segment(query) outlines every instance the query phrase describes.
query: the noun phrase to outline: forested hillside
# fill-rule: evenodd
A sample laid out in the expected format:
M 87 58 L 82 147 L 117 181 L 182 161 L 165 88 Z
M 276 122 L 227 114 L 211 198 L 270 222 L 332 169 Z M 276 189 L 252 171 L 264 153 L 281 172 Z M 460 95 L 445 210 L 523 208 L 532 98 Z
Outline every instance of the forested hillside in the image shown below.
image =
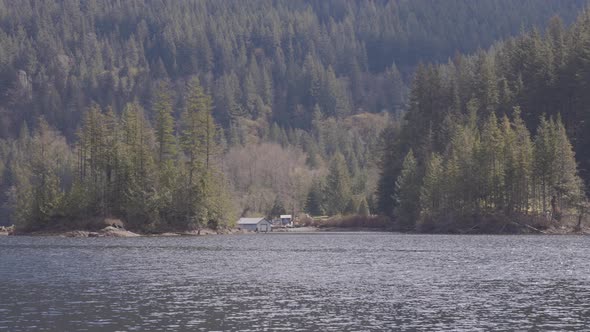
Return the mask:
M 244 215 L 306 210 L 314 214 L 377 212 L 378 161 L 382 150 L 378 140 L 388 123 L 396 128 L 386 132 L 400 135 L 400 117 L 410 104 L 409 124 L 429 121 L 414 120 L 417 89 L 407 98 L 418 62 L 446 63 L 450 59 L 474 66 L 477 62 L 456 56 L 489 47 L 494 41 L 546 25 L 550 17 L 558 14 L 566 25 L 573 21 L 587 1 L 532 0 L 450 1 L 402 0 L 328 1 L 229 1 L 222 0 L 132 1 L 16 1 L 0 0 L 0 173 L 0 222 L 20 220 L 49 222 L 59 219 L 79 219 L 94 216 L 113 216 L 145 223 L 137 226 L 148 230 L 161 223 L 171 226 L 181 213 L 185 223 L 216 224 Z M 389 200 L 408 147 L 422 140 L 423 128 L 418 128 L 390 166 L 398 169 L 384 172 L 382 183 L 380 205 L 394 204 Z M 209 205 L 211 197 L 230 197 L 230 203 L 211 207 L 211 211 L 169 205 L 189 192 L 194 204 Z M 192 151 L 186 140 L 190 113 L 211 115 L 208 126 L 195 127 Z M 424 84 L 447 84 L 451 77 L 440 67 L 419 70 L 418 78 L 435 71 L 441 80 L 424 77 Z M 203 149 L 211 138 L 215 144 L 211 169 L 221 176 L 213 176 L 202 166 Z M 473 82 L 465 79 L 455 94 L 461 95 L 461 110 L 469 100 Z M 211 103 L 194 106 L 191 97 L 196 82 Z M 180 184 L 193 170 L 202 179 L 190 189 Z M 519 104 L 529 125 L 529 105 L 519 99 L 501 107 Z M 207 195 L 211 175 L 217 180 L 216 188 L 225 191 Z M 35 214 L 14 214 L 19 203 L 31 200 L 20 210 Z M 528 83 L 523 86 L 543 96 L 548 95 Z M 431 119 L 438 125 L 446 108 Z M 47 143 L 60 157 L 45 153 Z M 543 67 L 545 59 L 539 56 L 533 63 Z M 448 93 L 432 85 L 432 93 Z M 536 80 L 523 75 L 522 82 Z M 381 211 L 391 214 L 390 208 L 381 207 Z M 563 43 L 574 43 L 572 35 Z M 564 114 L 568 131 L 570 118 Z M 510 84 L 518 82 L 512 73 Z M 170 165 L 162 167 L 162 158 Z
M 240 119 L 262 119 L 270 124 L 276 122 L 282 127 L 311 128 L 312 108 L 317 104 L 325 116 L 343 116 L 360 111 L 395 110 L 404 106 L 405 84 L 417 62 L 445 61 L 456 53 L 468 53 L 535 25 L 543 26 L 551 16 L 558 14 L 567 22 L 574 18 L 585 1 L 517 1 L 505 0 L 483 1 L 269 1 L 101 1 L 4 1 L 0 3 L 0 49 L 1 137 L 15 137 L 24 120 L 32 128 L 40 114 L 71 141 L 86 109 L 94 102 L 120 113 L 126 103 L 136 101 L 148 110 L 157 80 L 167 79 L 179 84 L 196 74 L 214 99 L 216 120 L 225 128 L 245 126 Z
M 496 44 L 487 52 L 480 51 L 471 56 L 456 56 L 448 64 L 421 66 L 416 72 L 404 125 L 400 130 L 393 128 L 386 131 L 387 143 L 382 162 L 382 175 L 379 186 L 381 212 L 394 216 L 408 227 L 430 227 L 437 222 L 466 219 L 478 219 L 489 214 L 545 216 L 549 211 L 557 221 L 564 214 L 580 214 L 587 206 L 581 175 L 586 181 L 590 180 L 590 101 L 588 93 L 590 86 L 590 12 L 584 11 L 570 28 L 565 28 L 561 19 L 553 18 L 546 29 L 533 31 Z

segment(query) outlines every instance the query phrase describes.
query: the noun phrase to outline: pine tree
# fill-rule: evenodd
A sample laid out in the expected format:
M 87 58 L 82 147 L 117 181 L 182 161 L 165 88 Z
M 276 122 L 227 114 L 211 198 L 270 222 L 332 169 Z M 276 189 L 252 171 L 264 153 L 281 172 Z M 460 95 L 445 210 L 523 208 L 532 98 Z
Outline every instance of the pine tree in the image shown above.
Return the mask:
M 345 215 L 354 215 L 358 213 L 358 205 L 354 197 L 351 197 L 346 205 L 344 212 Z
M 120 121 L 113 109 L 109 107 L 103 118 L 105 131 L 104 142 L 105 146 L 104 153 L 104 162 L 105 184 L 103 192 L 103 199 L 105 203 L 105 209 L 104 214 L 111 214 L 117 211 L 121 211 L 122 193 L 122 188 L 120 180 L 121 151 L 120 132 Z
M 422 186 L 420 192 L 420 205 L 422 213 L 425 217 L 430 217 L 435 216 L 442 212 L 444 207 L 444 175 L 443 160 L 438 154 L 434 153 L 431 156 L 429 161 L 426 166 L 426 170 Z
M 159 167 L 162 167 L 163 163 L 173 157 L 176 152 L 176 144 L 174 134 L 174 119 L 172 115 L 173 110 L 169 87 L 167 83 L 161 82 L 158 86 L 153 107 L 153 111 L 155 115 L 155 126 L 156 140 L 158 144 L 158 161 Z
M 562 208 L 566 205 L 571 206 L 575 205 L 583 196 L 583 183 L 578 174 L 577 165 L 573 148 L 569 140 L 564 126 L 559 116 L 555 123 L 556 131 L 557 155 L 556 162 L 558 163 L 556 168 L 558 176 L 555 188 L 557 195 L 558 202 Z
M 532 183 L 533 150 L 529 132 L 520 116 L 520 108 L 516 107 L 514 111 L 512 123 L 508 123 L 504 125 L 504 137 L 506 140 L 505 149 L 505 162 L 506 176 L 505 181 L 507 200 L 506 207 L 508 212 L 526 213 L 529 209 L 530 205 L 530 195 Z
M 403 159 L 407 152 L 405 152 L 406 147 L 405 142 L 400 136 L 400 128 L 390 124 L 382 133 L 380 139 L 380 156 L 379 160 L 380 174 L 379 181 L 377 185 L 377 210 L 382 214 L 388 216 L 393 216 L 394 208 L 397 203 L 395 199 L 396 180 L 401 172 Z
M 272 206 L 270 210 L 267 215 L 270 220 L 277 218 L 281 215 L 286 213 L 286 209 L 285 209 L 283 201 L 281 200 L 279 196 L 276 196 Z
M 450 192 L 449 199 L 453 205 L 453 210 L 463 214 L 478 212 L 479 206 L 478 198 L 480 197 L 480 174 L 478 174 L 477 165 L 475 156 L 480 147 L 480 141 L 479 132 L 477 126 L 476 107 L 468 105 L 470 113 L 468 118 L 465 124 L 456 126 L 452 135 L 448 149 L 449 153 L 447 164 L 449 187 Z
M 220 199 L 226 196 L 214 186 L 222 184 L 215 180 L 223 177 L 212 166 L 213 157 L 220 151 L 215 138 L 219 132 L 212 116 L 212 98 L 204 92 L 197 78 L 193 78 L 188 85 L 186 100 L 186 107 L 182 115 L 182 129 L 181 144 L 187 158 L 186 167 L 188 174 L 188 182 L 186 188 L 185 209 L 185 220 L 190 227 L 199 227 L 212 222 L 221 215 L 221 210 L 217 211 L 213 209 L 211 198 L 216 197 Z
M 363 197 L 360 201 L 358 209 L 358 214 L 361 216 L 366 217 L 370 216 L 370 212 L 368 203 L 367 202 L 366 198 Z
M 307 196 L 305 208 L 306 212 L 313 216 L 322 216 L 325 214 L 324 201 L 324 188 L 322 183 L 319 179 L 315 178 L 312 182 L 310 189 Z
M 203 152 L 207 150 L 203 137 L 208 134 L 203 129 L 203 113 L 210 113 L 211 105 L 211 100 L 209 96 L 205 94 L 197 78 L 193 78 L 189 83 L 187 88 L 186 107 L 182 115 L 182 129 L 181 144 L 188 159 L 188 166 L 189 174 L 188 183 L 191 187 L 195 182 L 198 171 L 202 171 L 206 168 L 204 162 L 209 157 Z
M 481 178 L 480 185 L 482 203 L 486 208 L 501 209 L 503 202 L 504 172 L 504 166 L 503 155 L 504 143 L 501 129 L 498 124 L 498 119 L 493 111 L 483 126 L 481 137 L 481 144 L 480 148 L 477 152 L 478 166 L 478 172 Z
M 349 173 L 343 155 L 338 152 L 331 160 L 330 165 L 326 179 L 325 195 L 326 201 L 326 212 L 331 215 L 342 214 L 345 210 L 347 204 L 352 196 L 351 187 L 351 182 Z
M 155 184 L 156 176 L 156 167 L 154 158 L 155 140 L 153 131 L 140 106 L 132 102 L 126 106 L 122 115 L 121 124 L 122 145 L 121 150 L 122 155 L 120 159 L 122 164 L 121 168 L 125 200 L 123 206 L 125 218 L 130 224 L 145 230 L 153 230 L 159 221 L 159 213 L 157 204 Z
M 404 159 L 401 173 L 396 182 L 396 193 L 395 198 L 397 205 L 394 211 L 394 214 L 402 228 L 407 229 L 413 229 L 415 224 L 418 219 L 420 210 L 419 200 L 420 194 L 420 177 L 416 160 L 412 150 L 410 150 Z
M 554 129 L 551 122 L 542 117 L 538 128 L 534 143 L 534 179 L 537 184 L 537 190 L 538 200 L 541 202 L 540 207 L 543 212 L 547 211 L 552 194 L 551 186 L 556 182 L 557 169 L 554 169 L 556 165 L 555 161 L 557 156 Z
M 484 120 L 497 110 L 499 102 L 499 96 L 497 78 L 495 71 L 494 73 L 495 67 L 492 57 L 482 52 L 479 56 L 477 61 L 478 63 L 478 68 L 477 95 L 480 105 L 482 106 L 479 113 Z
M 186 106 L 181 118 L 181 122 L 182 134 L 180 142 L 185 154 L 187 158 L 186 164 L 187 176 L 187 184 L 185 190 L 184 206 L 182 210 L 185 212 L 185 225 L 189 227 L 199 227 L 203 225 L 204 206 L 202 206 L 203 194 L 204 189 L 201 181 L 199 181 L 205 170 L 202 159 L 203 143 L 201 139 L 202 134 L 201 127 L 200 111 L 210 106 L 210 101 L 203 91 L 198 79 L 194 78 L 189 83 L 187 87 Z
M 32 140 L 31 171 L 31 185 L 30 200 L 31 198 L 30 212 L 24 214 L 29 220 L 23 220 L 26 226 L 47 226 L 52 219 L 59 216 L 61 212 L 63 195 L 60 185 L 60 180 L 57 174 L 57 166 L 55 162 L 60 156 L 56 155 L 55 146 L 59 137 L 57 133 L 49 126 L 45 120 L 41 118 Z M 22 198 L 26 198 L 27 194 L 25 193 Z
M 153 171 L 154 161 L 152 150 L 155 144 L 153 130 L 148 122 L 142 109 L 137 103 L 131 103 L 126 106 L 122 116 L 122 130 L 123 142 L 125 146 L 125 153 L 130 160 L 132 175 L 137 181 L 144 182 L 150 179 Z

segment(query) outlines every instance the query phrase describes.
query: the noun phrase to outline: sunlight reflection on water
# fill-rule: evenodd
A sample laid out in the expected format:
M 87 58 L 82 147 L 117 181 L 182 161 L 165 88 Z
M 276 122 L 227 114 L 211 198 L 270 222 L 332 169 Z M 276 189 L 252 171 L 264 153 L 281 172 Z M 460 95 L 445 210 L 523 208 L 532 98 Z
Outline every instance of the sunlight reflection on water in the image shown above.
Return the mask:
M 0 330 L 14 331 L 189 330 L 294 331 L 393 330 L 540 330 L 580 330 L 590 325 L 590 250 L 587 238 L 572 236 L 442 236 L 371 233 L 344 234 L 318 233 L 312 234 L 276 234 L 167 238 L 104 238 L 88 239 L 9 237 L 0 238 Z

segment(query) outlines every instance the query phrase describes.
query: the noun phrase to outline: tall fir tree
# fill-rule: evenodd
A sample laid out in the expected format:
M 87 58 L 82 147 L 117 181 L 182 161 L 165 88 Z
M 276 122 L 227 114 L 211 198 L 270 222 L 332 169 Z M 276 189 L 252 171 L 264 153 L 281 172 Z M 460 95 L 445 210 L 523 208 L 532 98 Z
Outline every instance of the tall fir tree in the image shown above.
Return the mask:
M 343 154 L 337 153 L 331 160 L 326 179 L 325 193 L 326 211 L 331 215 L 340 214 L 344 213 L 346 207 L 352 195 L 351 188 L 351 181 L 347 166 L 344 159 Z
M 410 150 L 404 159 L 401 173 L 395 184 L 396 188 L 396 194 L 395 198 L 397 205 L 394 211 L 394 214 L 401 227 L 408 230 L 413 229 L 419 217 L 420 207 L 419 203 L 421 183 L 420 182 L 420 176 L 416 159 L 412 150 Z
M 172 115 L 173 111 L 173 103 L 169 86 L 166 82 L 160 82 L 158 86 L 153 104 L 153 112 L 155 116 L 155 129 L 156 139 L 158 146 L 158 161 L 159 167 L 163 167 L 164 162 L 174 157 L 176 150 L 176 143 L 174 133 L 174 119 Z

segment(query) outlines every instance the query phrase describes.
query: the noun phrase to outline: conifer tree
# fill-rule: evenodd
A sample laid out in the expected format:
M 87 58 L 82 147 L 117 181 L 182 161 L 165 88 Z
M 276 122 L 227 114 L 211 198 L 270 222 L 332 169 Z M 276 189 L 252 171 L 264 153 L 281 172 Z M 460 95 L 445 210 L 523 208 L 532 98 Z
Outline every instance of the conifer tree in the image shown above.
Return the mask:
M 497 78 L 495 71 L 494 73 L 495 67 L 493 57 L 482 52 L 479 56 L 477 61 L 479 74 L 477 84 L 477 95 L 479 103 L 481 106 L 479 113 L 483 120 L 489 117 L 492 113 L 496 111 L 499 103 L 499 96 Z
M 424 216 L 432 217 L 442 212 L 444 205 L 444 178 L 443 160 L 438 154 L 434 153 L 431 156 L 429 161 L 426 166 L 426 170 L 422 186 L 420 192 L 420 204 L 421 210 Z
M 182 129 L 181 144 L 187 158 L 186 166 L 188 173 L 187 193 L 185 213 L 187 222 L 192 226 L 200 227 L 210 219 L 208 207 L 206 203 L 211 193 L 216 192 L 213 179 L 218 175 L 211 167 L 212 158 L 218 150 L 215 138 L 218 132 L 211 113 L 212 107 L 212 101 L 210 96 L 205 93 L 197 78 L 193 78 L 189 83 L 187 88 L 186 107 L 182 115 Z
M 542 117 L 538 128 L 534 143 L 534 179 L 537 184 L 536 186 L 537 198 L 541 202 L 540 207 L 543 212 L 548 211 L 549 202 L 551 198 L 552 194 L 551 188 L 556 179 L 557 171 L 555 168 L 556 164 L 557 151 L 555 150 L 557 146 L 555 140 L 555 132 L 551 122 Z
M 32 186 L 32 209 L 30 218 L 37 223 L 42 224 L 49 222 L 51 218 L 56 216 L 59 212 L 61 201 L 63 195 L 60 186 L 60 181 L 56 173 L 55 165 L 52 159 L 59 157 L 51 154 L 51 146 L 58 139 L 56 135 L 43 118 L 39 122 L 38 127 L 33 138 L 33 153 L 31 163 L 31 169 L 33 177 Z
M 377 210 L 382 214 L 388 216 L 393 217 L 394 207 L 397 203 L 395 199 L 396 181 L 401 171 L 404 157 L 407 153 L 406 150 L 405 140 L 400 135 L 400 128 L 392 124 L 385 129 L 381 135 L 380 140 L 380 156 L 378 162 L 380 169 L 380 174 L 379 181 L 377 185 Z
M 583 183 L 578 174 L 578 170 L 574 152 L 565 128 L 560 117 L 558 117 L 555 124 L 556 130 L 557 155 L 556 162 L 558 163 L 556 168 L 558 176 L 555 189 L 557 194 L 558 204 L 561 204 L 562 207 L 566 204 L 570 206 L 576 205 L 583 196 Z
M 493 111 L 483 126 L 481 137 L 481 144 L 480 148 L 477 152 L 478 166 L 478 171 L 481 177 L 480 186 L 482 202 L 484 207 L 494 209 L 501 209 L 503 203 L 504 171 L 503 153 L 504 143 L 502 133 L 498 123 L 498 119 Z
M 111 214 L 116 211 L 121 211 L 121 203 L 124 199 L 122 197 L 122 188 L 120 180 L 121 150 L 119 120 L 113 109 L 109 107 L 103 117 L 105 133 L 104 142 L 105 146 L 104 153 L 104 163 L 105 183 L 103 193 L 103 200 L 105 203 L 105 211 L 102 212 L 106 215 Z
M 159 218 L 159 212 L 155 203 L 155 185 L 156 175 L 154 156 L 155 141 L 153 131 L 140 106 L 134 103 L 127 105 L 122 115 L 121 133 L 123 140 L 121 151 L 124 156 L 120 159 L 123 164 L 125 201 L 124 206 L 125 219 L 132 224 L 145 230 L 154 229 Z
M 315 178 L 312 182 L 309 192 L 307 196 L 305 207 L 305 211 L 313 216 L 321 216 L 325 214 L 324 201 L 324 188 L 322 183 L 319 179 Z
M 513 121 L 516 135 L 517 165 L 518 186 L 517 189 L 518 196 L 517 205 L 517 212 L 526 213 L 530 210 L 530 203 L 532 179 L 533 149 L 530 133 L 520 115 L 520 111 L 518 108 L 515 112 Z
M 413 229 L 415 224 L 418 219 L 420 210 L 419 202 L 420 190 L 420 177 L 417 162 L 411 149 L 404 159 L 401 173 L 396 182 L 396 194 L 395 198 L 397 203 L 394 214 L 401 226 L 406 229 Z
M 366 198 L 363 197 L 359 202 L 358 213 L 361 216 L 366 217 L 370 216 L 370 212 L 368 204 Z
M 358 213 L 358 205 L 354 197 L 351 197 L 346 205 L 344 212 L 344 214 L 349 215 L 354 215 Z
M 276 196 L 272 206 L 269 212 L 268 213 L 268 218 L 272 220 L 272 219 L 277 218 L 281 215 L 286 213 L 286 209 L 285 209 L 283 201 L 281 200 L 279 196 Z
M 197 78 L 193 78 L 189 83 L 187 88 L 186 107 L 182 115 L 182 131 L 181 144 L 188 158 L 189 178 L 189 185 L 194 184 L 196 173 L 208 168 L 208 164 L 212 154 L 212 147 L 214 144 L 215 128 L 211 114 L 212 100 L 204 91 Z
M 173 157 L 176 152 L 176 144 L 174 134 L 174 119 L 172 115 L 173 110 L 172 105 L 172 100 L 168 84 L 161 81 L 157 88 L 153 109 L 155 116 L 155 127 L 156 139 L 158 146 L 158 163 L 161 168 L 165 161 Z
M 154 143 L 154 139 L 153 130 L 148 122 L 142 109 L 137 103 L 131 103 L 126 106 L 122 116 L 122 129 L 123 141 L 125 149 L 125 153 L 131 164 L 131 171 L 134 179 L 140 182 L 144 182 L 150 179 L 153 171 L 154 161 L 152 150 Z
M 330 165 L 326 179 L 325 195 L 326 201 L 326 212 L 331 215 L 340 214 L 344 212 L 347 204 L 352 196 L 351 187 L 351 182 L 350 177 L 346 163 L 342 154 L 338 153 L 331 160 Z

